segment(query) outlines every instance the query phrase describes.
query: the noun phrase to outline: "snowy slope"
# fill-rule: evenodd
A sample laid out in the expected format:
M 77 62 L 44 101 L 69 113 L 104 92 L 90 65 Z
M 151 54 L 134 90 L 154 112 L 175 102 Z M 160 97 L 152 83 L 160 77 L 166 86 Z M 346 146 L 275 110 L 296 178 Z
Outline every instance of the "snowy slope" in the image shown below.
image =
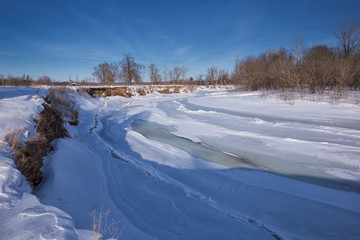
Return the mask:
M 23 138 L 26 138 L 27 132 L 33 131 L 34 125 L 33 120 L 38 114 L 42 110 L 40 97 L 44 94 L 44 91 L 37 92 L 36 88 L 20 88 L 1 88 L 0 91 L 0 122 L 1 126 L 0 173 L 0 239 L 78 239 L 72 218 L 66 213 L 55 207 L 45 205 L 40 203 L 36 196 L 31 194 L 31 190 L 25 179 L 16 168 L 11 156 L 11 150 L 8 144 L 4 140 L 4 136 L 14 130 L 18 128 L 25 130 Z
M 109 220 L 114 219 L 119 229 L 123 229 L 120 239 L 356 239 L 360 234 L 358 226 L 360 219 L 360 117 L 360 106 L 344 103 L 335 106 L 319 101 L 297 100 L 293 106 L 276 98 L 261 98 L 258 93 L 232 94 L 219 90 L 214 92 L 200 91 L 190 94 L 180 94 L 166 95 L 156 94 L 128 99 L 117 97 L 95 99 L 78 95 L 77 100 L 80 106 L 80 125 L 68 128 L 72 138 L 56 140 L 54 152 L 45 159 L 43 183 L 36 188 L 36 195 L 41 203 L 26 190 L 26 184 L 20 189 L 16 188 L 22 177 L 2 171 L 3 181 L 11 184 L 15 202 L 22 198 L 56 219 L 59 226 L 51 225 L 51 221 L 45 220 L 49 230 L 38 230 L 58 238 L 84 238 L 91 226 L 92 220 L 90 213 L 101 208 L 110 210 Z M 3 215 L 7 219 L 20 217 L 18 207 L 12 205 Z M 0 223 L 6 231 L 3 236 L 10 236 L 11 224 Z M 7 168 L 16 173 L 8 157 Z

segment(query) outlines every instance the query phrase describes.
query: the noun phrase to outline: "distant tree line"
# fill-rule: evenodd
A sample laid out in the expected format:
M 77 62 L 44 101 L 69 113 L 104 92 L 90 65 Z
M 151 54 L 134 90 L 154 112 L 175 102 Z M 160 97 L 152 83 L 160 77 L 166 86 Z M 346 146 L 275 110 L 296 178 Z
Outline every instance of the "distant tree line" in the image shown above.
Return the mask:
M 329 47 L 325 45 L 317 45 L 307 49 L 300 37 L 295 37 L 293 41 L 293 48 L 289 51 L 285 49 L 275 50 L 270 50 L 261 54 L 257 57 L 250 57 L 242 61 L 236 60 L 234 72 L 232 74 L 232 83 L 244 86 L 252 90 L 256 90 L 261 88 L 268 89 L 281 89 L 283 90 L 291 88 L 302 89 L 307 88 L 313 93 L 317 92 L 322 93 L 327 88 L 339 90 L 339 94 L 344 87 L 350 87 L 356 89 L 360 89 L 360 38 L 359 25 L 352 22 L 340 23 L 340 29 L 333 32 L 338 41 L 337 47 Z
M 76 81 L 70 80 L 66 82 L 62 81 L 56 81 L 48 76 L 45 75 L 37 78 L 36 81 L 34 78 L 27 74 L 27 75 L 23 74 L 22 76 L 14 76 L 10 74 L 6 76 L 4 74 L 0 74 L 0 86 L 36 86 L 40 85 L 55 86 L 63 86 L 80 85 L 84 86 L 85 85 L 94 85 L 94 82 L 89 80 L 87 78 L 80 81 Z
M 46 76 L 42 76 L 35 80 L 31 77 L 29 75 L 25 75 L 25 74 L 20 77 L 16 76 L 14 76 L 10 74 L 6 77 L 2 74 L 0 74 L 0 85 L 7 86 L 24 86 L 43 85 L 51 85 L 52 83 L 50 77 Z

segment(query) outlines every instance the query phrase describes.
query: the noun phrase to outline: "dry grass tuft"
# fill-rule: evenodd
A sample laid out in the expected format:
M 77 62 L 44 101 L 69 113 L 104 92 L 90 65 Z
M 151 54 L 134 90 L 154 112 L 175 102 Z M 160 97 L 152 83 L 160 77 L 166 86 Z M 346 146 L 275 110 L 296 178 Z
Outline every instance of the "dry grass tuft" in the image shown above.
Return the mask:
M 290 103 L 291 105 L 295 104 L 296 96 L 295 96 L 293 91 L 282 91 L 279 95 L 280 98 L 285 101 Z
M 13 150 L 23 142 L 25 141 L 22 139 L 21 138 L 22 133 L 23 135 L 24 130 L 20 128 L 18 128 L 16 129 L 7 135 L 6 134 L 5 139 L 10 145 L 12 150 Z
M 259 97 L 266 98 L 270 95 L 270 92 L 268 91 L 263 90 L 259 95 L 261 96 Z
M 23 176 L 24 176 L 31 187 L 35 187 L 40 183 L 42 178 L 42 174 L 40 169 L 43 164 L 43 157 L 47 155 L 48 151 L 52 150 L 50 143 L 44 138 L 40 137 L 36 137 L 23 144 L 17 145 L 14 150 L 15 154 L 14 153 L 14 158 L 16 166 L 21 172 Z
M 56 111 L 58 115 L 70 124 L 76 126 L 78 123 L 78 114 L 79 110 L 77 104 L 76 106 L 74 92 L 72 89 L 65 87 L 60 87 L 58 88 L 53 88 L 49 89 L 47 94 L 45 98 L 44 97 L 45 102 L 51 105 L 54 111 Z
M 49 142 L 45 138 L 36 136 L 33 138 L 27 141 L 21 138 L 23 131 L 22 129 L 17 129 L 6 136 L 6 140 L 10 145 L 14 153 L 14 161 L 17 169 L 19 169 L 32 188 L 40 183 L 42 175 L 40 169 L 42 165 L 42 160 L 43 156 L 47 155 L 47 151 L 51 149 Z
M 167 86 L 160 89 L 157 89 L 156 91 L 162 94 L 167 94 L 180 93 L 180 90 L 184 88 L 184 86 Z
M 144 88 L 137 88 L 136 91 L 140 96 L 144 96 L 147 95 Z
M 360 103 L 360 96 L 359 92 L 354 92 L 353 97 L 353 103 L 357 105 L 359 105 Z
M 118 239 L 122 233 L 124 229 L 124 225 L 121 230 L 118 228 L 119 222 L 116 222 L 113 218 L 110 222 L 109 217 L 110 211 L 109 209 L 103 210 L 103 205 L 98 213 L 96 210 L 93 210 L 91 214 L 93 219 L 92 227 L 93 237 L 94 240 L 99 240 L 103 239 L 107 236 L 108 236 L 112 239 Z
M 41 113 L 40 111 L 39 117 L 35 120 L 36 126 L 36 133 L 37 133 L 41 136 L 45 137 L 49 142 L 57 138 L 61 138 L 69 136 L 67 131 L 64 126 L 64 121 L 63 119 L 55 109 L 50 105 L 44 102 L 43 107 L 44 105 L 44 109 Z
M 186 89 L 188 93 L 192 93 L 196 91 L 197 87 L 197 85 L 187 85 L 185 89 L 184 90 Z

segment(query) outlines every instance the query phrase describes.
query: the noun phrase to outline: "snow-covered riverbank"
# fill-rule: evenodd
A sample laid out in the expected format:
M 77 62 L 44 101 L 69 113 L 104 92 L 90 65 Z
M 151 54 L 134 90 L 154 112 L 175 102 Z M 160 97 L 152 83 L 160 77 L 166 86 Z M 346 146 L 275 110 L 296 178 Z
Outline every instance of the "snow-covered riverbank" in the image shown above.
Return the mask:
M 165 95 L 155 93 L 126 99 L 121 97 L 95 98 L 76 96 L 80 107 L 80 124 L 76 127 L 67 126 L 72 137 L 54 141 L 55 151 L 45 159 L 43 183 L 35 189 L 37 198 L 29 194 L 29 189 L 11 163 L 9 149 L 5 142 L 1 154 L 1 227 L 0 236 L 24 239 L 20 232 L 31 232 L 35 226 L 42 225 L 32 234 L 39 236 L 69 239 L 89 236 L 92 222 L 91 211 L 102 207 L 110 210 L 109 218 L 117 220 L 119 229 L 124 228 L 120 239 L 356 239 L 360 234 L 358 223 L 360 219 L 360 106 L 342 102 L 334 106 L 322 101 L 297 100 L 291 105 L 275 97 L 261 98 L 258 93 L 236 93 L 230 94 L 226 91 L 211 91 L 202 90 L 194 93 Z M 31 129 L 31 117 L 39 112 L 40 106 L 35 90 L 23 89 L 0 91 L 0 103 L 3 110 L 10 101 L 14 106 L 1 116 L 2 129 L 7 129 L 18 114 L 16 106 L 21 106 L 23 127 Z

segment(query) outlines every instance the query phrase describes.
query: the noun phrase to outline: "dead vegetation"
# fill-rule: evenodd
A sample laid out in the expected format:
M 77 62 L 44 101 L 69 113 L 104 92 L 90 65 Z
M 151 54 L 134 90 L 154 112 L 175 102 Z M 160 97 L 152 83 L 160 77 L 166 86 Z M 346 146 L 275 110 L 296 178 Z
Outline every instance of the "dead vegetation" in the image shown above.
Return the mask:
M 69 88 L 64 87 L 60 87 L 58 88 L 52 88 L 48 90 L 48 93 L 44 99 L 46 103 L 50 104 L 55 112 L 65 121 L 66 121 L 71 125 L 76 126 L 78 123 L 78 114 L 79 110 L 77 104 L 76 106 L 75 100 L 74 91 Z
M 61 138 L 69 136 L 68 135 L 68 133 L 64 126 L 64 121 L 61 115 L 55 109 L 51 104 L 45 103 L 43 104 L 44 110 L 40 113 L 38 118 L 34 120 L 36 124 L 36 133 L 45 138 L 49 142 L 57 138 Z
M 163 94 L 171 94 L 183 92 L 190 92 L 187 87 L 181 85 L 177 85 L 171 86 L 135 86 L 129 87 L 125 86 L 119 87 L 99 87 L 83 88 L 79 88 L 77 91 L 82 94 L 86 91 L 90 96 L 95 97 L 121 96 L 123 97 L 130 98 L 137 95 L 144 96 L 156 92 Z
M 120 96 L 128 98 L 132 97 L 132 94 L 127 87 L 95 87 L 91 88 L 81 88 L 81 91 L 86 91 L 89 95 L 93 97 L 100 96 L 106 97 L 109 96 Z
M 14 158 L 15 164 L 30 185 L 31 187 L 35 187 L 37 185 L 41 182 L 42 174 L 40 169 L 42 165 L 42 158 L 47 155 L 47 154 L 51 149 L 49 142 L 45 138 L 41 137 L 34 137 L 26 142 L 24 145 L 22 142 L 13 143 Z M 7 141 L 11 141 L 10 139 Z
M 43 164 L 43 157 L 47 155 L 53 148 L 51 145 L 51 141 L 58 138 L 68 137 L 69 135 L 64 125 L 67 122 L 73 125 L 77 125 L 78 121 L 78 111 L 75 102 L 70 100 L 71 90 L 64 88 L 51 88 L 44 99 L 45 101 L 43 104 L 44 109 L 40 113 L 38 118 L 34 120 L 36 124 L 35 132 L 32 138 L 26 139 L 22 139 L 23 130 L 19 129 L 16 130 L 6 136 L 6 140 L 10 145 L 14 153 L 14 161 L 16 166 L 25 177 L 27 181 L 32 188 L 36 186 L 41 182 L 42 174 L 40 169 Z
M 186 88 L 183 87 L 185 86 L 165 86 L 167 87 L 160 88 L 159 87 L 156 91 L 162 94 L 167 94 L 180 93 L 181 90 Z
M 348 88 L 356 90 L 360 88 L 360 52 L 349 56 L 345 56 L 339 53 L 335 49 L 324 46 L 316 46 L 309 49 L 304 50 L 302 54 L 302 58 L 297 59 L 288 51 L 284 49 L 277 50 L 264 53 L 255 58 L 248 58 L 242 61 L 237 64 L 239 74 L 236 76 L 238 84 L 252 90 L 266 89 L 267 90 L 279 90 L 284 91 L 288 89 L 301 91 L 309 89 L 311 93 L 323 93 L 328 89 L 335 90 L 341 98 L 344 92 Z
M 119 222 L 115 221 L 113 218 L 111 221 L 109 217 L 110 213 L 110 209 L 104 210 L 103 205 L 99 211 L 99 212 L 95 210 L 92 211 L 91 215 L 93 219 L 92 226 L 93 240 L 98 240 L 105 239 L 106 236 L 111 237 L 111 239 L 119 239 L 119 238 L 122 233 L 124 229 L 124 225 L 121 230 L 118 228 Z

